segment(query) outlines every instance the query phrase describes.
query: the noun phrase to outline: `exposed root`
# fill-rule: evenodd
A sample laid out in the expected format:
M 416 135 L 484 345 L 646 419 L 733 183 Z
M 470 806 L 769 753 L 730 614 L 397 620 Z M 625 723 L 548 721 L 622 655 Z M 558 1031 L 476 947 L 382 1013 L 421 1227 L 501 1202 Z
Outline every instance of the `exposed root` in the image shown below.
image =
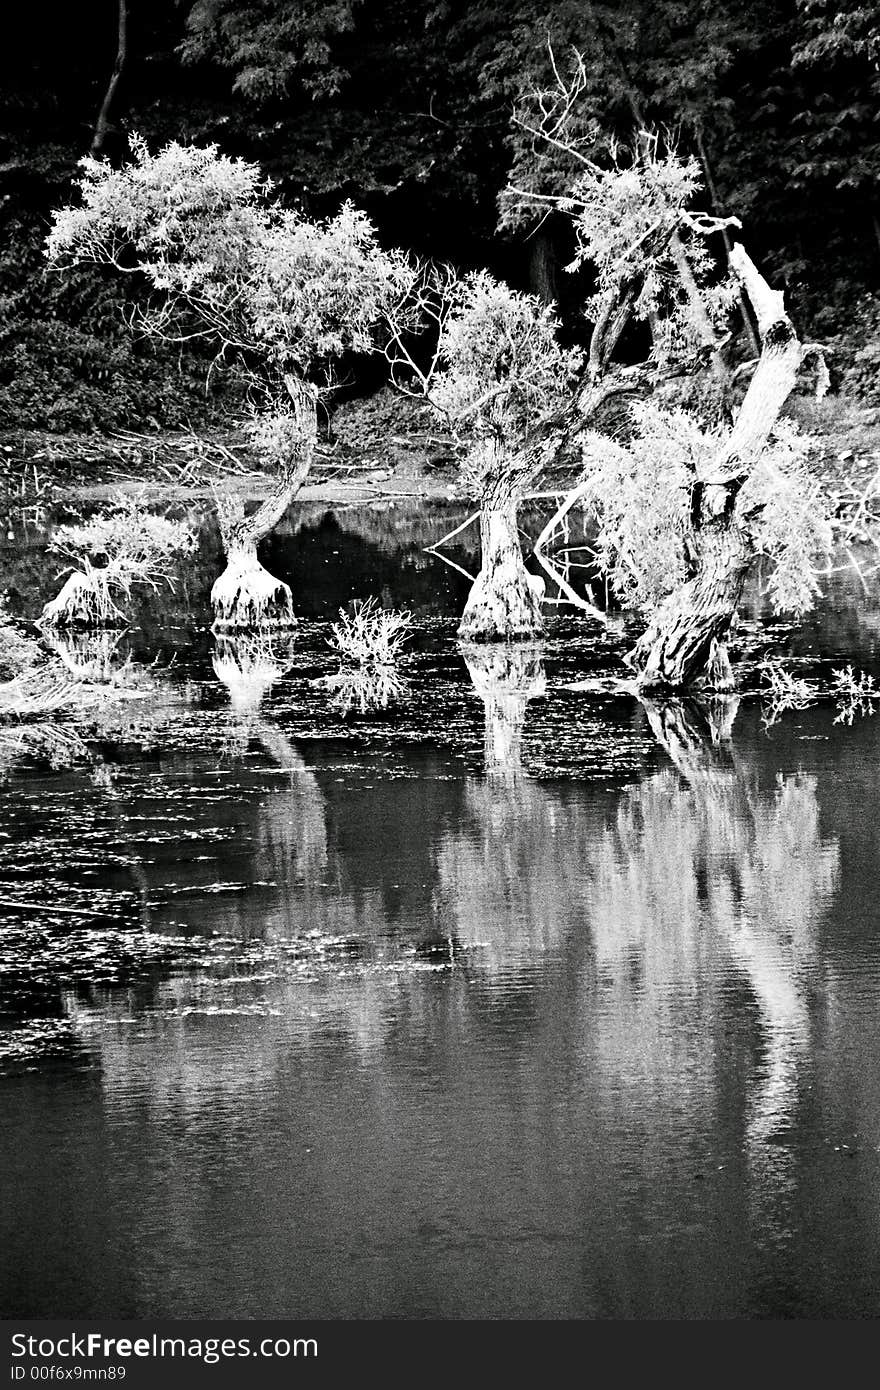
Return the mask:
M 505 480 L 504 487 L 498 485 L 484 496 L 481 507 L 481 568 L 469 594 L 458 631 L 463 640 L 471 642 L 502 642 L 532 640 L 542 635 L 544 630 L 542 603 L 546 586 L 542 578 L 530 575 L 524 564 L 517 523 L 518 495 Z
M 480 571 L 468 597 L 458 631 L 461 640 L 481 643 L 521 641 L 533 641 L 544 633 L 544 621 L 541 607 L 545 589 L 544 581 L 539 577 L 528 574 L 520 558 L 518 565 L 515 560 Z
M 70 574 L 58 595 L 45 605 L 38 624 L 47 628 L 73 628 L 94 629 L 124 626 L 126 619 L 111 597 L 106 570 L 97 569 L 86 563 L 86 567 Z
M 275 627 L 291 627 L 296 624 L 291 590 L 287 584 L 273 577 L 252 554 L 244 558 L 231 557 L 226 569 L 215 582 L 210 596 L 215 613 L 214 632 L 236 632 Z

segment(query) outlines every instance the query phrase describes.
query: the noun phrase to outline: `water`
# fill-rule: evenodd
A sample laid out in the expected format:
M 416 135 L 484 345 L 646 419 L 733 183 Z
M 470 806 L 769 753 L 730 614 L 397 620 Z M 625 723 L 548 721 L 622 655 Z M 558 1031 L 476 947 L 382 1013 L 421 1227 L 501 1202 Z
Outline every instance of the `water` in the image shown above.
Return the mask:
M 713 709 L 708 725 L 692 706 L 648 707 L 601 689 L 601 677 L 619 672 L 626 635 L 557 621 L 542 649 L 464 659 L 453 635 L 466 581 L 421 553 L 431 517 L 313 516 L 274 543 L 273 570 L 295 578 L 304 622 L 290 643 L 217 648 L 207 633 L 204 583 L 192 583 L 197 632 L 177 613 L 124 637 L 119 650 L 154 659 L 149 697 L 95 715 L 91 761 L 55 771 L 40 756 L 10 759 L 0 795 L 0 1310 L 20 1316 L 467 1317 L 877 1316 L 880 1311 L 880 926 L 877 887 L 880 718 L 837 724 L 828 700 L 764 728 L 757 700 Z M 386 709 L 349 709 L 322 680 L 336 668 L 325 634 L 339 603 L 371 589 L 415 610 L 419 622 L 401 689 Z M 814 674 L 848 661 L 877 674 L 878 599 L 842 575 L 794 648 Z M 755 599 L 744 627 L 747 655 L 758 656 L 768 640 Z

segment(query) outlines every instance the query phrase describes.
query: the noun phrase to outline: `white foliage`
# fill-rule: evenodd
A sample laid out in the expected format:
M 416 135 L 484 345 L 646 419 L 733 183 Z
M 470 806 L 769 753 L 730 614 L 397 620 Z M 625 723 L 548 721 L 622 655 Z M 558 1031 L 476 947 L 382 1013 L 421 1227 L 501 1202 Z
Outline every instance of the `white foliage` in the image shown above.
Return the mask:
M 382 251 L 367 215 L 346 204 L 336 216 L 316 223 L 273 202 L 270 186 L 255 164 L 221 154 L 215 144 L 202 148 L 172 142 L 153 155 L 136 135 L 131 141 L 131 162 L 116 170 L 104 161 L 84 160 L 79 185 L 80 203 L 55 212 L 45 251 L 52 264 L 92 262 L 141 273 L 158 296 L 154 304 L 138 314 L 136 321 L 147 334 L 179 339 L 206 337 L 221 351 L 247 352 L 270 366 L 305 374 L 322 361 L 349 351 L 367 351 L 384 313 L 407 293 L 414 274 L 402 253 Z
M 690 522 L 690 494 L 696 479 L 711 475 L 711 462 L 723 443 L 721 430 L 703 431 L 685 411 L 667 409 L 651 400 L 634 407 L 635 434 L 627 448 L 593 432 L 585 435 L 583 461 L 584 503 L 596 516 L 598 530 L 595 545 L 597 560 L 624 605 L 650 611 L 687 578 L 686 543 Z M 813 440 L 799 434 L 791 422 L 780 421 L 768 446 L 737 499 L 735 521 L 747 529 L 755 555 L 764 557 L 769 564 L 768 591 L 774 609 L 800 615 L 811 608 L 819 590 L 817 562 L 830 552 L 833 527 L 821 486 L 810 474 L 807 461 Z
M 373 596 L 364 600 L 355 602 L 351 613 L 341 609 L 338 623 L 331 625 L 331 644 L 344 661 L 356 666 L 386 667 L 393 664 L 399 659 L 404 645 L 413 627 L 412 615 L 407 611 L 387 610 L 381 608 Z
M 696 159 L 681 160 L 675 151 L 667 149 L 663 154 L 612 147 L 610 166 L 587 165 L 572 187 L 570 196 L 559 204 L 573 214 L 577 241 L 577 252 L 572 268 L 577 268 L 585 261 L 592 263 L 603 281 L 640 267 L 654 230 L 678 227 L 681 209 L 686 206 L 700 187 L 699 168 Z
M 747 517 L 754 511 L 749 528 L 755 551 L 769 560 L 768 592 L 774 610 L 800 616 L 812 608 L 819 589 L 816 561 L 831 552 L 833 537 L 833 528 L 827 496 L 820 483 L 810 473 L 807 459 L 815 441 L 809 436 L 799 434 L 793 422 L 778 420 L 772 439 L 738 497 L 737 514 Z
M 713 443 L 683 410 L 666 410 L 651 401 L 634 406 L 635 433 L 628 448 L 592 431 L 584 436 L 583 480 L 587 487 L 584 505 L 594 512 L 598 525 L 596 552 L 600 569 L 609 577 L 623 605 L 650 610 L 685 579 L 684 539 L 688 518 L 688 498 L 696 470 L 705 463 Z
M 451 308 L 442 325 L 439 352 L 441 366 L 431 386 L 431 400 L 449 416 L 453 429 L 468 450 L 467 469 L 478 477 L 496 466 L 499 456 L 509 456 L 523 448 L 570 398 L 581 362 L 580 353 L 562 348 L 557 340 L 557 322 L 554 312 L 532 295 L 516 292 L 484 271 L 467 276 L 453 288 Z
M 136 499 L 121 496 L 112 510 L 97 514 L 86 522 L 58 527 L 50 539 L 50 550 L 71 562 L 71 572 L 59 594 L 44 607 L 41 621 L 51 627 L 112 625 L 123 618 L 115 599 L 128 597 L 134 585 L 143 584 L 155 589 L 162 580 L 171 585 L 175 557 L 191 554 L 197 545 L 195 535 L 185 524 L 145 510 Z

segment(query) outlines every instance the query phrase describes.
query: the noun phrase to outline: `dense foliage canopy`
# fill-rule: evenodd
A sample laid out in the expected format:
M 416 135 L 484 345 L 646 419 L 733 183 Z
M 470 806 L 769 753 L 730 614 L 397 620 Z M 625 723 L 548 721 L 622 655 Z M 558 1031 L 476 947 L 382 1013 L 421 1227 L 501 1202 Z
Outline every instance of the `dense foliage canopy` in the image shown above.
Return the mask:
M 534 136 L 537 91 L 552 94 L 572 73 L 574 47 L 584 55 L 585 78 L 576 113 L 584 153 L 596 156 L 612 139 L 629 140 L 634 125 L 673 130 L 683 159 L 696 161 L 710 212 L 737 211 L 752 247 L 813 337 L 841 333 L 857 317 L 859 347 L 872 329 L 880 269 L 880 152 L 876 115 L 880 76 L 876 25 L 870 8 L 852 0 L 767 0 L 746 8 L 721 0 L 563 0 L 515 0 L 503 6 L 454 0 L 347 0 L 291 6 L 280 0 L 123 1 L 128 12 L 127 45 L 103 150 L 114 162 L 124 155 L 130 131 L 140 131 L 150 144 L 216 142 L 226 154 L 258 163 L 274 181 L 282 201 L 315 217 L 333 216 L 347 198 L 370 214 L 384 240 L 467 267 L 486 266 L 515 286 L 560 299 L 564 319 L 584 300 L 584 284 L 560 272 L 576 251 L 565 219 L 503 196 L 509 183 L 546 194 L 571 187 L 572 167 L 562 152 Z M 5 248 L 0 264 L 0 409 L 24 423 L 106 425 L 115 400 L 127 423 L 172 423 L 199 410 L 198 371 L 181 380 L 176 354 L 127 341 L 116 313 L 117 293 L 99 273 L 45 281 L 37 254 L 49 209 L 65 200 L 78 158 L 88 151 L 116 57 L 118 0 L 73 7 L 50 0 L 38 10 L 21 12 L 1 56 L 4 134 L 0 140 L 0 206 Z M 851 366 L 846 352 L 835 361 L 841 375 Z M 870 383 L 870 369 L 850 378 Z

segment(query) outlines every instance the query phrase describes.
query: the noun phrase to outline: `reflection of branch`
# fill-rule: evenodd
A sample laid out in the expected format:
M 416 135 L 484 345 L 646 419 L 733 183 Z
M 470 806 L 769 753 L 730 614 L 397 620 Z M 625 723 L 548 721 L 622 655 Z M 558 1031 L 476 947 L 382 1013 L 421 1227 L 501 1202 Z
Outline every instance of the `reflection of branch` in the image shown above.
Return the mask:
M 320 683 L 334 689 L 333 704 L 344 717 L 355 707 L 361 714 L 376 709 L 386 709 L 390 703 L 400 698 L 407 688 L 407 683 L 395 667 L 388 665 L 370 665 L 362 667 L 347 667 L 335 675 L 324 679 Z
M 542 551 L 535 550 L 535 556 L 542 567 L 557 586 L 567 602 L 603 624 L 607 624 L 607 615 L 577 594 L 559 570 Z
M 572 508 L 586 495 L 589 488 L 589 484 L 579 484 L 565 495 L 556 510 L 539 535 L 533 547 L 533 553 L 542 567 L 558 586 L 560 591 L 570 603 L 604 624 L 607 624 L 607 615 L 586 600 L 580 597 L 568 583 L 566 578 L 550 560 L 545 553 L 544 548 L 563 525 Z

